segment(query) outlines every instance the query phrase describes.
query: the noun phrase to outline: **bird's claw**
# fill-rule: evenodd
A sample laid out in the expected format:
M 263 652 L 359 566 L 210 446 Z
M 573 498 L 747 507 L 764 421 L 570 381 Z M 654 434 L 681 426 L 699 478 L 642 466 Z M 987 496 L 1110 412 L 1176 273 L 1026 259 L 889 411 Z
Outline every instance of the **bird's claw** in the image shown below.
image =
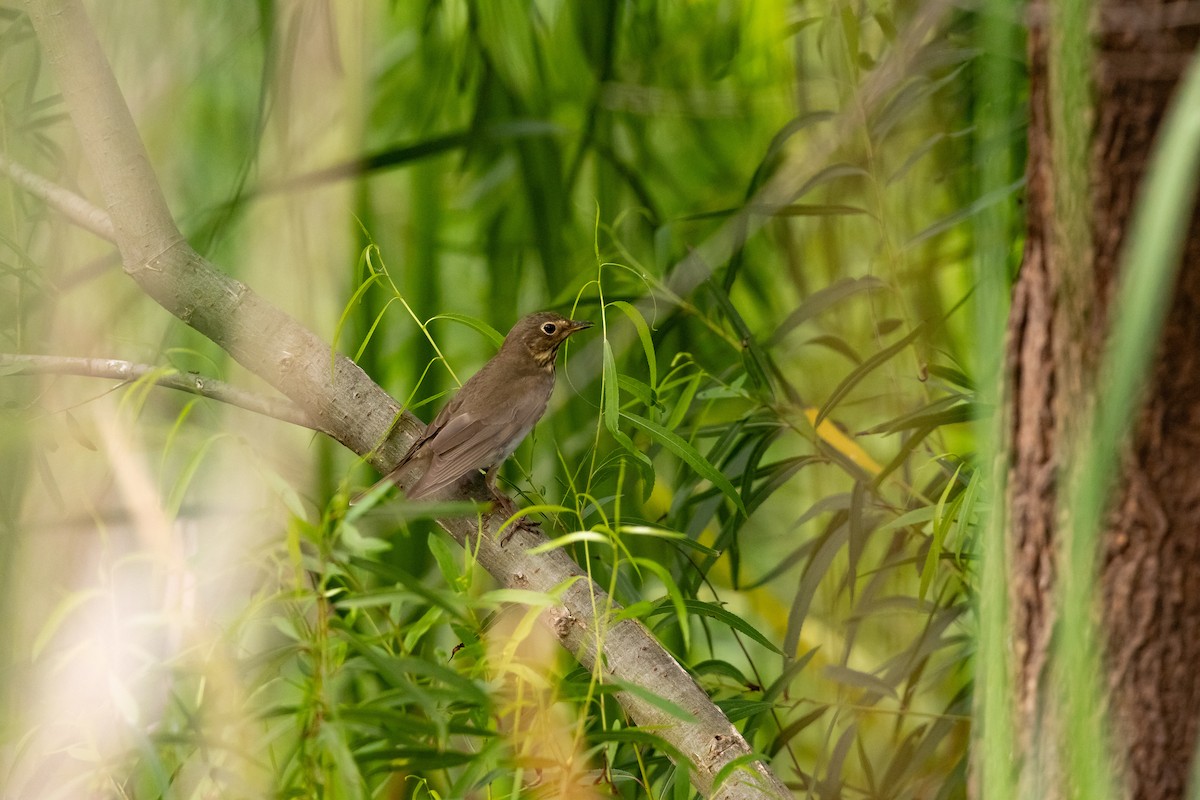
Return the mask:
M 500 542 L 501 546 L 505 546 L 518 530 L 523 530 L 531 532 L 535 529 L 540 528 L 539 524 L 531 520 L 528 517 L 522 516 L 513 521 L 509 526 L 507 530 L 501 538 Z

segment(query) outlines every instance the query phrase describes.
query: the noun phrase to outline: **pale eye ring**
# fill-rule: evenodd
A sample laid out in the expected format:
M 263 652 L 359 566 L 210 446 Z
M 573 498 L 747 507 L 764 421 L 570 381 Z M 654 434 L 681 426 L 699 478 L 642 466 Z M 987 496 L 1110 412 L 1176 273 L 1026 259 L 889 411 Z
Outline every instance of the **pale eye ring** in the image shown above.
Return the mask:
M 557 326 L 553 323 L 547 323 L 543 324 L 541 328 L 542 332 L 548 335 L 552 335 L 557 331 Z

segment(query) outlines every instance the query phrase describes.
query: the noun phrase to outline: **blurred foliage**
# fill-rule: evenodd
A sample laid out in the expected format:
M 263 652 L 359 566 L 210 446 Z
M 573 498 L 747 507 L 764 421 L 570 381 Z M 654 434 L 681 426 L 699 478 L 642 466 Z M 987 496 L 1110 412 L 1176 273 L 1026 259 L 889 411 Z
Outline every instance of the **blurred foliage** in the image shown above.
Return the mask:
M 494 350 L 493 338 L 524 312 L 555 306 L 598 324 L 566 349 L 556 406 L 505 468 L 506 487 L 543 516 L 575 558 L 684 663 L 798 796 L 965 797 L 978 525 L 991 498 L 976 476 L 971 421 L 990 411 L 977 400 L 971 317 L 976 214 L 1017 200 L 1024 133 L 1020 92 L 998 110 L 1012 174 L 984 185 L 975 159 L 980 47 L 974 13 L 946 7 L 928 36 L 909 39 L 914 20 L 939 8 L 911 3 L 594 2 L 224 3 L 108 3 L 97 24 L 182 227 L 205 254 L 325 335 L 424 418 Z M 632 727 L 604 684 L 540 638 L 532 619 L 546 600 L 500 590 L 416 509 L 392 502 L 347 521 L 343 497 L 374 478 L 334 445 L 198 401 L 137 387 L 121 389 L 119 410 L 179 544 L 154 546 L 119 475 L 110 417 L 86 413 L 107 391 L 83 379 L 4 378 L 0 447 L 17 480 L 0 485 L 10 622 L 0 769 L 43 797 L 90 788 L 117 796 L 459 797 L 474 796 L 692 796 L 655 732 Z M 133 358 L 248 382 L 225 354 L 159 312 L 124 281 L 113 255 L 6 182 L 0 183 L 0 332 L 8 350 Z M 1 142 L 5 155 L 87 196 L 89 180 L 24 16 L 0 6 Z M 65 737 L 31 705 L 39 681 L 62 682 L 90 650 L 87 641 L 113 656 L 95 705 L 115 708 L 109 745 L 80 722 Z M 120 587 L 139 581 L 179 606 L 119 602 Z M 804 174 L 777 207 L 756 207 L 764 187 Z M 114 628 L 73 626 L 98 604 Z M 1012 265 L 1021 232 L 1009 230 L 997 265 Z M 729 257 L 706 263 L 710 243 L 724 243 Z

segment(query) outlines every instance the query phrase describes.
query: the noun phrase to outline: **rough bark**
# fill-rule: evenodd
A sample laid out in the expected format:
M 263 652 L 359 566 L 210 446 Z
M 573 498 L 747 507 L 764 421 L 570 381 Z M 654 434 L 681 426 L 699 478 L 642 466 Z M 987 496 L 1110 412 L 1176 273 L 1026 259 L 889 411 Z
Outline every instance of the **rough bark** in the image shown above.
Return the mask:
M 1088 396 L 1107 323 L 1118 258 L 1154 137 L 1176 85 L 1200 38 L 1200 14 L 1193 3 L 1142 2 L 1101 7 L 1093 78 L 1095 115 L 1090 166 L 1092 252 L 1084 255 L 1090 281 L 1082 287 L 1070 277 L 1082 254 L 1065 252 L 1055 238 L 1054 135 L 1048 88 L 1048 35 L 1036 21 L 1030 31 L 1031 101 L 1028 177 L 1028 238 L 1010 320 L 1008 349 L 1011 410 L 1009 500 L 1014 583 L 1012 589 L 1018 728 L 1022 733 L 1024 783 L 1056 795 L 1054 775 L 1045 773 L 1054 721 L 1046 716 L 1047 660 L 1054 632 L 1055 556 L 1060 468 L 1069 449 L 1071 420 Z M 1200 365 L 1200 215 L 1194 215 L 1172 304 L 1150 381 L 1106 525 L 1100 583 L 1108 706 L 1118 767 L 1128 797 L 1152 800 L 1184 797 L 1200 709 L 1200 594 L 1189 590 L 1188 577 L 1200 574 Z

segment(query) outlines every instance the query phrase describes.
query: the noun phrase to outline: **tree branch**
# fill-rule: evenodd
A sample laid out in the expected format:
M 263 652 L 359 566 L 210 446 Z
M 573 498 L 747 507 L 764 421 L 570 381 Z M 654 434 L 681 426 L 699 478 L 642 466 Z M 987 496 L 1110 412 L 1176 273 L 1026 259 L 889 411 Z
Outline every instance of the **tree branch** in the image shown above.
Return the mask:
M 106 213 L 78 195 L 34 173 L 0 154 L 0 170 L 7 174 L 19 186 L 42 200 L 65 216 L 71 222 L 110 242 L 117 242 L 111 219 Z
M 184 373 L 169 367 L 140 364 L 123 360 L 39 355 L 0 354 L 0 374 L 50 374 L 71 375 L 118 380 L 127 383 L 146 378 L 157 385 L 209 398 L 285 422 L 316 430 L 316 425 L 305 412 L 286 398 L 270 398 L 240 389 L 222 381 L 191 372 Z
M 406 413 L 353 362 L 338 354 L 330 365 L 330 348 L 297 321 L 265 301 L 244 284 L 220 272 L 187 245 L 173 221 L 121 92 L 79 0 L 24 0 L 46 54 L 57 75 L 69 111 L 107 204 L 127 274 L 160 305 L 217 343 L 251 371 L 261 376 L 310 415 L 316 426 L 386 473 L 400 458 L 423 425 Z M 694 721 L 683 722 L 637 694 L 622 691 L 615 696 L 636 724 L 649 726 L 688 758 L 691 782 L 704 794 L 724 798 L 789 797 L 788 791 L 761 760 L 745 759 L 714 792 L 715 775 L 733 760 L 751 755 L 749 745 L 707 695 L 638 620 L 611 622 L 611 612 L 619 607 L 559 548 L 530 557 L 528 550 L 549 540 L 541 533 L 523 529 L 500 543 L 501 515 L 489 514 L 479 526 L 469 519 L 443 519 L 438 522 L 504 585 L 544 593 L 561 591 L 561 603 L 542 616 L 549 628 L 586 668 L 595 669 L 605 678 L 637 686 L 691 712 Z M 472 498 L 487 501 L 487 493 L 476 487 Z M 400 478 L 402 487 L 416 476 L 411 471 Z

